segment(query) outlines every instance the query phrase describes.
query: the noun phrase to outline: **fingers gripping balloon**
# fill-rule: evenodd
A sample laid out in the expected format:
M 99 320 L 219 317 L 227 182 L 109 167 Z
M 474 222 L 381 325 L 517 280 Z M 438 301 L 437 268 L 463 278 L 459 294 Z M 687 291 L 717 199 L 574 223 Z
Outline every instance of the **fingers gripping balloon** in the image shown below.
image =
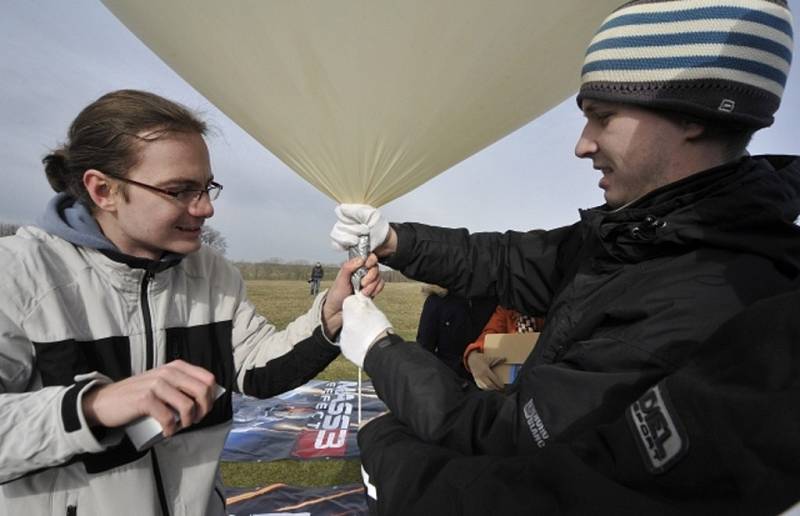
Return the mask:
M 365 204 L 342 204 L 335 209 L 337 220 L 330 234 L 332 242 L 335 248 L 348 251 L 350 258 L 358 256 L 366 259 L 373 247 L 380 246 L 386 239 L 389 232 L 389 226 L 388 222 L 377 209 Z M 367 270 L 361 267 L 353 276 L 352 282 L 355 293 L 360 290 L 360 282 Z

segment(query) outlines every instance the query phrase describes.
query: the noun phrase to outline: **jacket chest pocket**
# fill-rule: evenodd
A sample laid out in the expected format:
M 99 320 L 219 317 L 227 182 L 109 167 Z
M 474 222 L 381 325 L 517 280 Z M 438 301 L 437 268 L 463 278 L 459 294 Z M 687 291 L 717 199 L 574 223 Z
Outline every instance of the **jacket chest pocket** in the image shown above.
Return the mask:
M 231 393 L 235 383 L 232 344 L 232 321 L 223 321 L 209 324 L 190 327 L 166 329 L 166 352 L 167 362 L 178 359 L 203 368 L 213 373 L 218 384 L 226 389 L 225 393 L 216 401 L 212 410 L 201 422 L 189 428 L 189 431 L 215 425 L 230 420 L 232 415 Z

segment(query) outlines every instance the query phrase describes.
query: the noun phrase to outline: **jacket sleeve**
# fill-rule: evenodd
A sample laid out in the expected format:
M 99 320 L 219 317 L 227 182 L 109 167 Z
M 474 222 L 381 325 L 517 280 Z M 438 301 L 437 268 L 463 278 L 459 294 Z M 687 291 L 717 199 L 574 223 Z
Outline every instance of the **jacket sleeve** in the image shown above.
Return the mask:
M 384 401 L 392 413 L 424 441 L 441 444 L 464 454 L 484 453 L 507 454 L 516 448 L 516 398 L 493 391 L 481 391 L 459 377 L 432 354 L 413 343 L 407 343 L 398 336 L 391 335 L 374 344 L 365 357 L 364 369 L 370 376 L 380 399 Z
M 110 380 L 99 378 L 96 374 L 77 377 L 72 385 L 47 387 L 25 392 L 37 383 L 33 348 L 24 331 L 14 320 L 24 320 L 19 313 L 9 314 L 7 310 L 0 308 L 0 436 L 0 483 L 4 483 L 49 467 L 63 465 L 79 454 L 101 452 L 109 445 L 119 440 L 122 434 L 116 433 L 99 440 L 89 427 L 80 408 L 83 395 L 98 383 L 105 383 Z
M 651 514 L 687 514 L 669 510 L 669 504 L 648 497 L 596 471 L 569 447 L 564 445 L 549 447 L 538 454 L 512 457 L 481 455 L 472 456 L 461 454 L 445 447 L 422 441 L 390 414 L 369 422 L 359 433 L 359 445 L 365 478 L 369 483 L 367 489 L 372 514 L 384 516 L 412 514 L 462 515 L 509 514 L 609 514 L 628 515 Z
M 339 348 L 324 335 L 321 320 L 321 312 L 327 291 L 318 295 L 309 310 L 287 325 L 285 329 L 280 331 L 258 312 L 246 296 L 244 283 L 239 276 L 239 302 L 235 312 L 232 342 L 238 390 L 245 394 L 262 398 L 270 397 L 301 385 L 315 376 L 339 355 Z
M 414 279 L 443 286 L 453 293 L 467 298 L 484 297 L 496 297 L 501 305 L 532 315 L 545 315 L 555 292 L 561 282 L 566 265 L 564 256 L 572 256 L 563 249 L 573 247 L 580 239 L 580 228 L 576 225 L 549 231 L 537 230 L 527 232 L 485 233 L 470 234 L 466 229 L 448 229 L 413 223 L 391 224 L 398 236 L 397 252 L 383 260 L 385 264 Z

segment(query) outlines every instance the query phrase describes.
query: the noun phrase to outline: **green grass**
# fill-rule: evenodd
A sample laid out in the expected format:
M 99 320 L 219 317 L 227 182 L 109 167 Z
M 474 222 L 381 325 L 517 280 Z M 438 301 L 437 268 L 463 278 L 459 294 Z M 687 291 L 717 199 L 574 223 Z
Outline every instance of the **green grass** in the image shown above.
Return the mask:
M 223 462 L 221 466 L 222 475 L 226 486 L 252 487 L 281 482 L 292 485 L 319 486 L 348 484 L 360 481 L 360 469 L 358 460 L 329 460 L 298 461 L 290 460 L 257 463 Z M 259 311 L 280 329 L 310 308 L 312 298 L 308 293 L 308 284 L 304 281 L 276 280 L 254 280 L 247 282 L 248 295 Z M 376 300 L 376 304 L 382 309 L 392 323 L 396 332 L 407 340 L 415 340 L 419 316 L 424 299 L 420 291 L 420 284 L 412 282 L 387 283 L 385 289 Z M 353 380 L 357 378 L 357 368 L 340 356 L 316 377 L 323 380 Z M 328 288 L 332 282 L 323 280 L 322 288 Z
M 308 293 L 308 284 L 304 281 L 278 280 L 254 280 L 246 282 L 249 297 L 260 312 L 280 329 L 310 308 L 312 297 Z M 382 309 L 393 324 L 397 333 L 409 340 L 414 340 L 420 312 L 424 299 L 420 291 L 420 284 L 415 282 L 387 283 L 382 293 L 376 298 L 375 303 Z M 322 281 L 321 289 L 330 288 L 331 281 Z
M 224 462 L 220 465 L 225 485 L 240 487 L 257 487 L 277 483 L 300 486 L 324 486 L 343 485 L 361 482 L 360 465 L 358 460 L 329 459 L 329 460 L 296 461 L 290 460 L 246 463 L 240 462 Z

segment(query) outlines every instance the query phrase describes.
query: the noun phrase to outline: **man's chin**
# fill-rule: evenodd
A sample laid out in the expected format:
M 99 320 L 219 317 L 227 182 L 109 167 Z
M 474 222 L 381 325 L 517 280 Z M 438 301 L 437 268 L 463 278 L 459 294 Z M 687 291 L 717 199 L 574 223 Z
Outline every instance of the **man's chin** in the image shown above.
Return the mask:
M 169 247 L 165 249 L 168 252 L 184 255 L 187 255 L 197 251 L 203 246 L 199 239 L 196 240 L 187 240 L 179 242 L 173 242 Z
M 617 209 L 625 204 L 619 201 L 621 200 L 615 198 L 613 195 L 609 195 L 607 190 L 604 195 L 604 199 L 607 206 L 613 209 Z

